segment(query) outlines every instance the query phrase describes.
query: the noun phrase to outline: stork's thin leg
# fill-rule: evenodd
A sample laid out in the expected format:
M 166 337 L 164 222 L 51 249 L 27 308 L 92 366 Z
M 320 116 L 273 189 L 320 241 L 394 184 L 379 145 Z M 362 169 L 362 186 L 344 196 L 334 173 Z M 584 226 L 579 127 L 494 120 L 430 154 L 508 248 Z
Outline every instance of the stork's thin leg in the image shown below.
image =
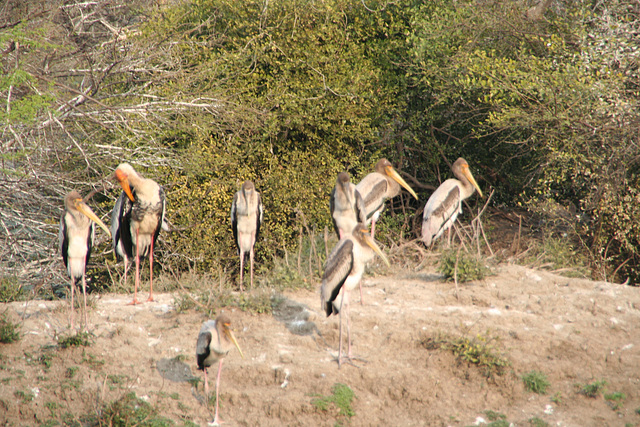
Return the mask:
M 207 370 L 206 366 L 203 370 L 204 374 L 204 388 L 207 401 L 208 403 L 208 396 L 209 390 L 208 381 Z
M 222 423 L 222 421 L 219 417 L 218 413 L 219 409 L 219 391 L 221 375 L 223 359 L 220 359 L 219 364 L 217 377 L 216 384 L 216 405 L 215 414 L 213 422 L 214 425 L 218 425 Z
M 128 264 L 128 259 L 126 254 L 125 253 L 124 260 L 124 284 L 126 287 L 127 280 Z
M 361 280 L 359 284 L 360 297 L 360 301 L 361 305 L 364 305 L 363 295 L 362 280 Z
M 340 291 L 343 293 L 340 306 L 339 313 L 340 318 L 339 321 L 339 341 L 338 362 L 339 368 L 341 367 L 342 359 L 342 326 L 343 310 L 345 295 L 346 292 L 344 288 Z
M 135 305 L 140 303 L 137 299 L 137 291 L 139 283 L 140 269 L 140 264 L 138 235 L 139 231 L 137 229 L 136 231 L 136 274 L 135 281 L 134 296 L 133 301 L 128 305 Z
M 70 281 L 71 287 L 71 296 L 70 317 L 70 327 L 73 331 L 74 327 L 74 298 L 75 280 L 72 276 L 71 278 L 71 283 Z
M 254 251 L 253 247 L 252 247 L 249 254 L 250 256 L 250 289 L 253 289 L 253 279 L 254 259 Z
M 351 346 L 350 329 L 350 312 L 349 293 L 347 292 L 345 296 L 346 298 L 346 306 L 345 308 L 347 320 L 347 332 L 348 346 L 347 359 L 350 360 L 352 359 L 352 350 Z
M 245 255 L 244 251 L 240 250 L 240 290 L 243 291 L 243 280 L 244 262 Z
M 88 327 L 88 319 L 87 308 L 86 287 L 86 279 L 85 274 L 83 274 L 82 279 L 82 284 L 84 303 L 84 326 L 83 331 L 87 331 Z
M 150 245 L 149 261 L 150 267 L 150 291 L 149 296 L 146 302 L 150 302 L 154 301 L 153 296 L 153 260 L 154 242 L 154 238 L 152 237 Z

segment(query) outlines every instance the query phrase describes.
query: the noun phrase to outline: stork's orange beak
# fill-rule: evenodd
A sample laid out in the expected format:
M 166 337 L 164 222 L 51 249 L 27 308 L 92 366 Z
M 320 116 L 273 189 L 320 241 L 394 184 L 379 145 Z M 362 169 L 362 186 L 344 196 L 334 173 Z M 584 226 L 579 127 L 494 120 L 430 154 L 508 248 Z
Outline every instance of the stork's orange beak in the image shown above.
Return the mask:
M 132 202 L 136 202 L 132 192 L 128 181 L 128 177 L 124 172 L 117 168 L 114 175 L 116 180 L 118 180 L 119 184 L 120 184 L 124 191 Z

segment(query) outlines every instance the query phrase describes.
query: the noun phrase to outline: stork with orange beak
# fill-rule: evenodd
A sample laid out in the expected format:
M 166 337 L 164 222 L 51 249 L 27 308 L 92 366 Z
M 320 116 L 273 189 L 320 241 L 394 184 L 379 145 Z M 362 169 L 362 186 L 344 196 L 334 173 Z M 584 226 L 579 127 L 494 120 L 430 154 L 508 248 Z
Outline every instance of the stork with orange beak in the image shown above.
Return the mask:
M 153 301 L 153 257 L 154 245 L 157 239 L 164 220 L 166 202 L 163 188 L 154 181 L 143 177 L 139 174 L 128 163 L 122 163 L 115 170 L 114 177 L 119 183 L 123 190 L 118 199 L 112 213 L 111 224 L 114 252 L 125 261 L 125 283 L 129 260 L 135 256 L 136 268 L 135 287 L 133 300 L 130 304 L 139 304 L 137 297 L 140 279 L 140 258 L 148 255 L 150 267 L 150 293 L 147 301 Z

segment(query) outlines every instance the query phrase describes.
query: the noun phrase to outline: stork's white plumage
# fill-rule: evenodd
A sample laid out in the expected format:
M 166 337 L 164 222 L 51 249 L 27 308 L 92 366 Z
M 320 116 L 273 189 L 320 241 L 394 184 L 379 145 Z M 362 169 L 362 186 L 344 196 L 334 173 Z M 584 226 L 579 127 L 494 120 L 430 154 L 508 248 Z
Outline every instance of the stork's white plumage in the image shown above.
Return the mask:
M 240 258 L 240 289 L 243 290 L 243 284 L 244 262 L 245 256 L 248 252 L 250 260 L 250 269 L 251 287 L 253 287 L 254 253 L 255 244 L 259 236 L 260 228 L 263 221 L 263 206 L 260 193 L 256 191 L 253 181 L 245 181 L 239 191 L 235 194 L 231 208 L 231 219 L 234 236 Z
M 113 238 L 113 248 L 115 253 L 124 259 L 125 267 L 125 283 L 129 260 L 135 257 L 136 265 L 136 272 L 134 296 L 133 301 L 129 304 L 138 304 L 137 294 L 140 278 L 140 258 L 148 255 L 150 267 L 150 291 L 148 301 L 153 301 L 153 256 L 154 246 L 164 221 L 166 203 L 164 189 L 153 180 L 142 177 L 127 162 L 119 165 L 115 171 L 114 176 L 121 186 L 123 190 L 119 197 L 113 210 L 111 227 Z
M 468 163 L 462 158 L 458 158 L 452 166 L 452 173 L 459 179 L 448 179 L 441 184 L 430 197 L 427 202 L 424 209 L 422 227 L 422 239 L 427 246 L 430 246 L 433 241 L 442 235 L 444 231 L 450 228 L 456 220 L 458 215 L 462 212 L 462 202 L 473 194 L 476 189 L 482 198 L 482 192 L 470 171 Z
M 340 314 L 340 327 L 338 361 L 340 367 L 342 363 L 342 314 L 344 310 L 347 319 L 348 346 L 347 359 L 352 359 L 350 332 L 349 303 L 349 292 L 358 285 L 364 274 L 366 263 L 373 259 L 376 254 L 382 258 L 385 263 L 389 266 L 389 261 L 373 239 L 364 225 L 360 223 L 355 226 L 351 233 L 347 233 L 338 243 L 329 256 L 326 263 L 321 286 L 321 305 L 328 317 L 332 314 Z
M 385 158 L 378 160 L 374 172 L 367 175 L 357 184 L 356 189 L 361 195 L 364 201 L 367 218 L 367 223 L 371 222 L 371 232 L 373 237 L 375 233 L 375 224 L 384 208 L 384 204 L 387 199 L 395 197 L 400 193 L 400 186 L 404 187 L 413 197 L 418 198 L 415 192 L 395 170 L 390 162 Z
M 59 245 L 65 266 L 70 277 L 71 292 L 70 325 L 74 329 L 74 300 L 75 284 L 77 279 L 81 279 L 84 301 L 84 330 L 88 324 L 88 319 L 86 301 L 86 279 L 85 272 L 94 242 L 95 232 L 95 222 L 110 235 L 109 230 L 106 226 L 83 200 L 80 194 L 74 190 L 67 194 L 64 201 L 65 210 L 60 220 L 59 235 Z

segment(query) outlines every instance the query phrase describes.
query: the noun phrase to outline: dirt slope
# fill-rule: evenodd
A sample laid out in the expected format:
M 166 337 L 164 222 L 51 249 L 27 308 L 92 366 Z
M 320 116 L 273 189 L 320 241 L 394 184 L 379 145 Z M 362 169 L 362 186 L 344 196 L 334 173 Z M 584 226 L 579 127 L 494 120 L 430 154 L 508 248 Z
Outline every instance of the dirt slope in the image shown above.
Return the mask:
M 367 277 L 364 289 L 365 306 L 360 305 L 357 292 L 353 295 L 352 328 L 354 354 L 364 360 L 339 368 L 334 361 L 338 338 L 338 317 L 327 319 L 320 312 L 318 292 L 300 291 L 284 295 L 288 300 L 277 314 L 279 318 L 297 314 L 298 321 L 287 324 L 270 315 L 255 315 L 227 309 L 246 358 L 233 351 L 224 361 L 221 392 L 221 416 L 228 426 L 334 425 L 371 426 L 464 426 L 489 420 L 486 410 L 501 414 L 510 424 L 526 426 L 534 416 L 554 426 L 613 426 L 640 425 L 640 331 L 640 297 L 638 288 L 559 276 L 514 265 L 502 265 L 486 280 L 458 286 L 442 282 L 434 272 L 401 272 L 391 276 Z M 203 405 L 202 383 L 196 389 L 186 380 L 192 375 L 202 378 L 195 365 L 195 342 L 204 315 L 194 312 L 176 314 L 173 294 L 157 295 L 157 301 L 134 307 L 126 305 L 131 296 L 105 295 L 96 302 L 90 314 L 93 343 L 87 347 L 57 348 L 57 337 L 67 334 L 65 302 L 9 303 L 0 308 L 12 321 L 21 321 L 23 337 L 18 343 L 0 345 L 0 425 L 35 425 L 82 421 L 131 391 L 181 426 L 188 421 L 205 426 L 213 417 L 212 408 Z M 511 363 L 504 374 L 487 378 L 478 367 L 458 360 L 448 350 L 424 348 L 421 341 L 443 335 L 494 338 L 489 344 Z M 336 382 L 348 385 L 355 394 L 352 418 L 339 415 L 335 406 L 321 412 L 311 402 L 318 395 L 328 396 Z M 625 399 L 618 409 L 601 394 L 593 399 L 577 392 L 580 386 L 605 379 L 605 393 L 624 393 Z M 533 370 L 544 372 L 551 384 L 545 396 L 526 391 L 520 376 Z M 169 360 L 182 355 L 184 363 Z

